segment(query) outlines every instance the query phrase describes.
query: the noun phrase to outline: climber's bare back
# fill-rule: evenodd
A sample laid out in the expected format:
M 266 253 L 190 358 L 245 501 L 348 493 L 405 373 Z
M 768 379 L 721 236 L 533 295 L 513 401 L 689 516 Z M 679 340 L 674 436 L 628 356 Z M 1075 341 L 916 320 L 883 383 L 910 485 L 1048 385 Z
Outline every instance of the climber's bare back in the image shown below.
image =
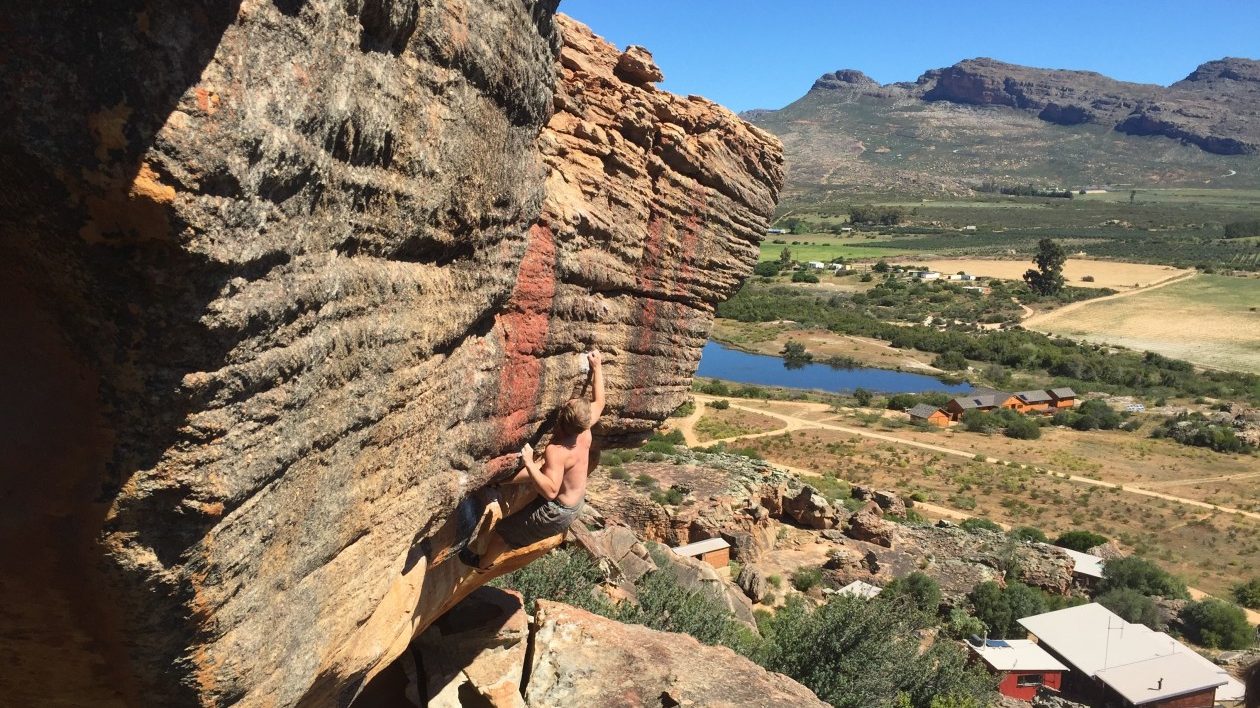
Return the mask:
M 590 452 L 593 436 L 588 428 L 573 436 L 553 441 L 547 445 L 544 454 L 547 463 L 564 467 L 563 479 L 556 500 L 566 506 L 574 506 L 583 500 L 588 478 L 590 462 Z

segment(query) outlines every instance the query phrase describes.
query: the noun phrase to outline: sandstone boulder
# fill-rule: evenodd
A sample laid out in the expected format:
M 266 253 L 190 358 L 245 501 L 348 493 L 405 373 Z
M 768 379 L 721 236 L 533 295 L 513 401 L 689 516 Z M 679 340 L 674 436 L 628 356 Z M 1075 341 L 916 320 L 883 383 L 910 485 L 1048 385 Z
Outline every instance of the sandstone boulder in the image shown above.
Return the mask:
M 845 531 L 849 537 L 862 541 L 889 548 L 893 547 L 897 532 L 897 525 L 891 522 L 885 521 L 878 513 L 868 508 L 860 511 L 849 518 Z
M 819 529 L 827 529 L 835 527 L 838 521 L 838 515 L 834 507 L 812 487 L 804 486 L 797 495 L 783 501 L 783 513 L 799 524 L 808 528 Z
M 6 578 L 0 600 L 12 612 L 0 648 L 19 663 L 0 677 L 0 691 L 14 704 L 344 705 L 419 632 L 480 583 L 456 562 L 429 565 L 457 536 L 454 511 L 465 498 L 513 469 L 520 444 L 545 437 L 547 418 L 580 381 L 575 349 L 595 346 L 607 352 L 610 404 L 597 432 L 606 445 L 643 436 L 685 398 L 718 301 L 730 295 L 751 268 L 783 175 L 778 141 L 709 101 L 675 96 L 616 76 L 622 53 L 568 19 L 558 29 L 554 0 L 379 0 L 236 3 L 157 0 L 141 4 L 35 3 L 5 19 L 10 46 L 0 84 L 9 117 L 0 133 L 0 182 L 9 204 L 0 214 L 0 296 L 6 308 L 3 410 L 21 412 L 0 449 L 11 473 L 4 489 L 12 513 L 0 534 Z
M 702 593 L 717 600 L 733 614 L 734 618 L 750 626 L 755 627 L 755 619 L 752 613 L 751 603 L 739 588 L 729 583 L 709 564 L 694 558 L 679 556 L 669 549 L 659 548 L 656 558 L 665 560 L 662 570 L 671 573 L 675 578 L 679 587 L 689 592 Z
M 725 706 L 826 706 L 809 690 L 783 675 L 768 672 L 725 647 L 704 646 L 690 636 L 656 631 L 641 626 L 623 625 L 559 603 L 539 601 L 531 662 L 524 696 L 529 706 L 602 706 L 625 705 Z
M 529 617 L 524 611 L 521 596 L 516 592 L 484 587 L 473 592 L 457 606 L 457 610 L 446 615 L 417 638 L 412 646 L 419 651 L 426 679 L 426 693 L 429 708 L 458 708 L 469 703 L 464 699 L 473 693 L 483 704 L 497 708 L 520 708 L 525 705 L 520 689 L 526 658 L 529 630 Z
M 767 578 L 761 569 L 753 565 L 743 565 L 737 579 L 737 584 L 749 599 L 755 603 L 760 603 L 765 597 L 768 591 L 768 582 Z

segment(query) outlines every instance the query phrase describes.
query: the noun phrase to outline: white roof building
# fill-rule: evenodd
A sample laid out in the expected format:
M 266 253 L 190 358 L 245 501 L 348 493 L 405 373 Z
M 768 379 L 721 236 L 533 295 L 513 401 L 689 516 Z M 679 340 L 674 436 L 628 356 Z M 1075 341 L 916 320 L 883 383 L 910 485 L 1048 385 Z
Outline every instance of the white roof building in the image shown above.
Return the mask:
M 1020 619 L 1019 623 L 1037 638 L 1039 644 L 1049 648 L 1081 674 L 1099 679 L 1128 698 L 1121 690 L 1138 681 L 1138 677 L 1150 678 L 1142 686 L 1144 702 L 1216 687 L 1216 700 L 1239 700 L 1244 692 L 1243 684 L 1230 676 L 1225 671 L 1166 633 L 1155 631 L 1144 625 L 1130 623 L 1096 602 Z M 1162 677 L 1166 688 L 1153 689 Z
M 983 647 L 968 643 L 971 649 L 996 671 L 1026 671 L 1030 672 L 1049 671 L 1069 671 L 1068 667 L 1056 659 L 1034 642 L 1029 640 L 985 640 Z
M 673 548 L 673 550 L 677 555 L 692 557 L 702 555 L 714 551 L 729 548 L 730 544 L 724 538 L 716 537 L 692 543 L 683 545 Z
M 1071 557 L 1074 562 L 1074 566 L 1073 573 L 1099 579 L 1103 578 L 1103 568 L 1105 561 L 1100 557 L 1066 548 L 1054 546 L 1055 549 Z
M 877 596 L 882 592 L 882 588 L 873 585 L 860 580 L 856 580 L 836 591 L 836 595 L 844 595 L 863 598 L 864 599 L 871 599 Z

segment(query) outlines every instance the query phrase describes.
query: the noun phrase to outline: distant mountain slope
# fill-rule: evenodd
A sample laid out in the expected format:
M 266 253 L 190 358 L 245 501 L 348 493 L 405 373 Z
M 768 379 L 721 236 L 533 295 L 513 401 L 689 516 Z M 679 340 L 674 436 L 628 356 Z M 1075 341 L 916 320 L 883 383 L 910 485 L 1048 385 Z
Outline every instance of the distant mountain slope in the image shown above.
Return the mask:
M 1185 79 L 1167 87 L 1118 81 L 1094 72 L 1028 68 L 981 57 L 924 73 L 917 81 L 881 85 L 855 69 L 824 74 L 804 97 L 782 109 L 748 111 L 743 117 L 778 135 L 784 141 L 789 167 L 789 190 L 799 197 L 822 190 L 958 193 L 989 179 L 1005 184 L 1034 182 L 1042 185 L 1081 186 L 1096 184 L 1172 185 L 1260 186 L 1260 61 L 1229 58 L 1203 64 Z

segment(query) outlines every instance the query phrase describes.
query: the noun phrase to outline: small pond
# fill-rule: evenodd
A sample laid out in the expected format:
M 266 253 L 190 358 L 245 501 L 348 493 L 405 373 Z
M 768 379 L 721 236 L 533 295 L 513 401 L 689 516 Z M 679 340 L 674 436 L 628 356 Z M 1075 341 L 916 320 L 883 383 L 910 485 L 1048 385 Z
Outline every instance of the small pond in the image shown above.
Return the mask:
M 850 392 L 860 387 L 878 393 L 921 393 L 933 391 L 964 393 L 973 389 L 968 383 L 949 384 L 932 376 L 868 367 L 838 368 L 818 363 L 791 366 L 780 357 L 747 353 L 710 341 L 704 347 L 697 374 L 701 378 L 715 378 L 742 383 L 841 392 Z

